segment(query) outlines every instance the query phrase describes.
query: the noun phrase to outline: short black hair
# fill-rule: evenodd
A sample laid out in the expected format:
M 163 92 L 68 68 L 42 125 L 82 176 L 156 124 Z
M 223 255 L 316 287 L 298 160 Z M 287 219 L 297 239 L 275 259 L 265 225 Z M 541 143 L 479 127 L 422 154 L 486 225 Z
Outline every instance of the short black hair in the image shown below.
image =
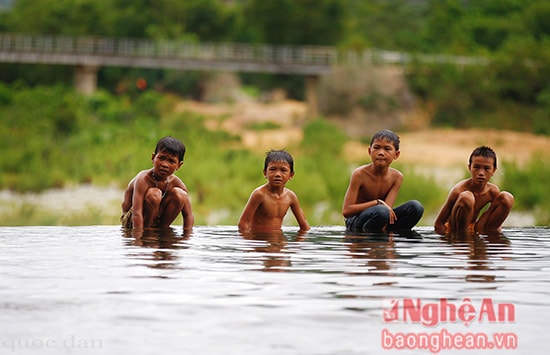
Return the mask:
M 293 158 L 290 153 L 284 150 L 271 150 L 266 153 L 266 156 L 264 164 L 264 171 L 267 171 L 268 164 L 271 162 L 285 162 L 289 164 L 291 172 L 293 173 L 294 171 L 294 163 Z
M 471 154 L 469 158 L 469 161 L 468 166 L 470 166 L 472 162 L 472 158 L 477 156 L 481 156 L 488 159 L 492 158 L 494 161 L 494 169 L 497 169 L 497 157 L 495 151 L 491 148 L 487 146 L 480 146 L 476 148 L 475 148 Z
M 169 136 L 160 139 L 157 143 L 154 153 L 156 154 L 163 151 L 178 157 L 181 163 L 183 161 L 186 150 L 186 148 L 182 141 L 176 138 Z
M 386 140 L 393 144 L 396 150 L 399 151 L 400 142 L 400 138 L 397 134 L 392 131 L 387 129 L 383 129 L 375 133 L 372 138 L 370 144 L 371 147 L 375 140 Z

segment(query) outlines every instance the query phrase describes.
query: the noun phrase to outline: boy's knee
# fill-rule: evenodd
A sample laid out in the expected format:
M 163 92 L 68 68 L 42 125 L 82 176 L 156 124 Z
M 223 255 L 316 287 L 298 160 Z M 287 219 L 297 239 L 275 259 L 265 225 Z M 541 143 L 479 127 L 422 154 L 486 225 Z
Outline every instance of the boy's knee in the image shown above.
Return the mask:
M 159 205 L 161 200 L 162 200 L 162 192 L 160 189 L 156 188 L 149 188 L 145 194 L 145 202 L 151 205 Z
M 514 196 L 510 193 L 506 191 L 501 191 L 503 192 L 500 192 L 496 199 L 496 202 L 502 204 L 508 208 L 509 209 L 511 209 L 514 203 Z
M 417 200 L 413 200 L 409 201 L 411 207 L 416 213 L 417 214 L 422 215 L 424 212 L 424 208 L 422 204 Z
M 187 192 L 182 189 L 178 187 L 174 187 L 176 188 L 171 189 L 166 197 L 170 200 L 175 202 L 182 207 L 184 206 L 188 198 L 188 196 Z
M 459 195 L 457 199 L 456 204 L 462 207 L 471 208 L 473 208 L 475 204 L 475 198 L 474 194 L 470 191 L 464 191 L 459 194 Z

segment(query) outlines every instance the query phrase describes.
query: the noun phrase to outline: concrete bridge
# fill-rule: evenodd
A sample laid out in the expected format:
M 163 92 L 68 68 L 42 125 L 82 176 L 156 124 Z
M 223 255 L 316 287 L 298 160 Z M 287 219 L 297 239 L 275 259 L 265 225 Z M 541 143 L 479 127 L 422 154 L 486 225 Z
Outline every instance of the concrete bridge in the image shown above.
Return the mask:
M 311 115 L 317 115 L 317 88 L 319 78 L 334 66 L 343 64 L 362 65 L 369 63 L 404 64 L 412 59 L 410 55 L 396 52 L 370 50 L 341 53 L 334 47 L 322 46 L 259 45 L 232 43 L 194 43 L 172 40 L 155 40 L 81 36 L 0 33 L 0 62 L 15 63 L 69 65 L 75 67 L 75 85 L 77 90 L 85 94 L 93 93 L 97 87 L 97 71 L 104 66 L 188 70 L 226 71 L 300 75 L 305 77 L 306 99 Z M 425 61 L 448 61 L 447 57 L 423 56 Z M 460 60 L 463 64 L 475 64 L 476 58 L 455 58 L 452 61 Z

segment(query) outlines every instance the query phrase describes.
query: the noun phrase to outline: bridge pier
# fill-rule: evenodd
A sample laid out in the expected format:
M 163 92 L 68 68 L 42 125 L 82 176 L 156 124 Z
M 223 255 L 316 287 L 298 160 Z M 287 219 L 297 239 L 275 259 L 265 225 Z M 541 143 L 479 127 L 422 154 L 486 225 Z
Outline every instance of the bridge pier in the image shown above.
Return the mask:
M 74 82 L 77 91 L 85 95 L 90 95 L 96 91 L 97 87 L 97 74 L 99 69 L 99 65 L 79 65 L 75 67 Z
M 310 75 L 305 77 L 305 92 L 307 108 L 307 116 L 310 118 L 314 118 L 319 115 L 318 96 L 319 76 L 314 76 Z

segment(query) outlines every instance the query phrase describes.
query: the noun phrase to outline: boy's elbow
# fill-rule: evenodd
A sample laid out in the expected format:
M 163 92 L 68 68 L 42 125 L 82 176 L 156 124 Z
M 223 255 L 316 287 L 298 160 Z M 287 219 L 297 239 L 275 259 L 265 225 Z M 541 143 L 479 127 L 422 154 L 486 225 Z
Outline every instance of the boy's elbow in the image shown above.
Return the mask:
M 353 216 L 352 210 L 351 212 L 348 208 L 343 208 L 342 210 L 342 214 L 344 218 L 348 218 L 352 216 Z

